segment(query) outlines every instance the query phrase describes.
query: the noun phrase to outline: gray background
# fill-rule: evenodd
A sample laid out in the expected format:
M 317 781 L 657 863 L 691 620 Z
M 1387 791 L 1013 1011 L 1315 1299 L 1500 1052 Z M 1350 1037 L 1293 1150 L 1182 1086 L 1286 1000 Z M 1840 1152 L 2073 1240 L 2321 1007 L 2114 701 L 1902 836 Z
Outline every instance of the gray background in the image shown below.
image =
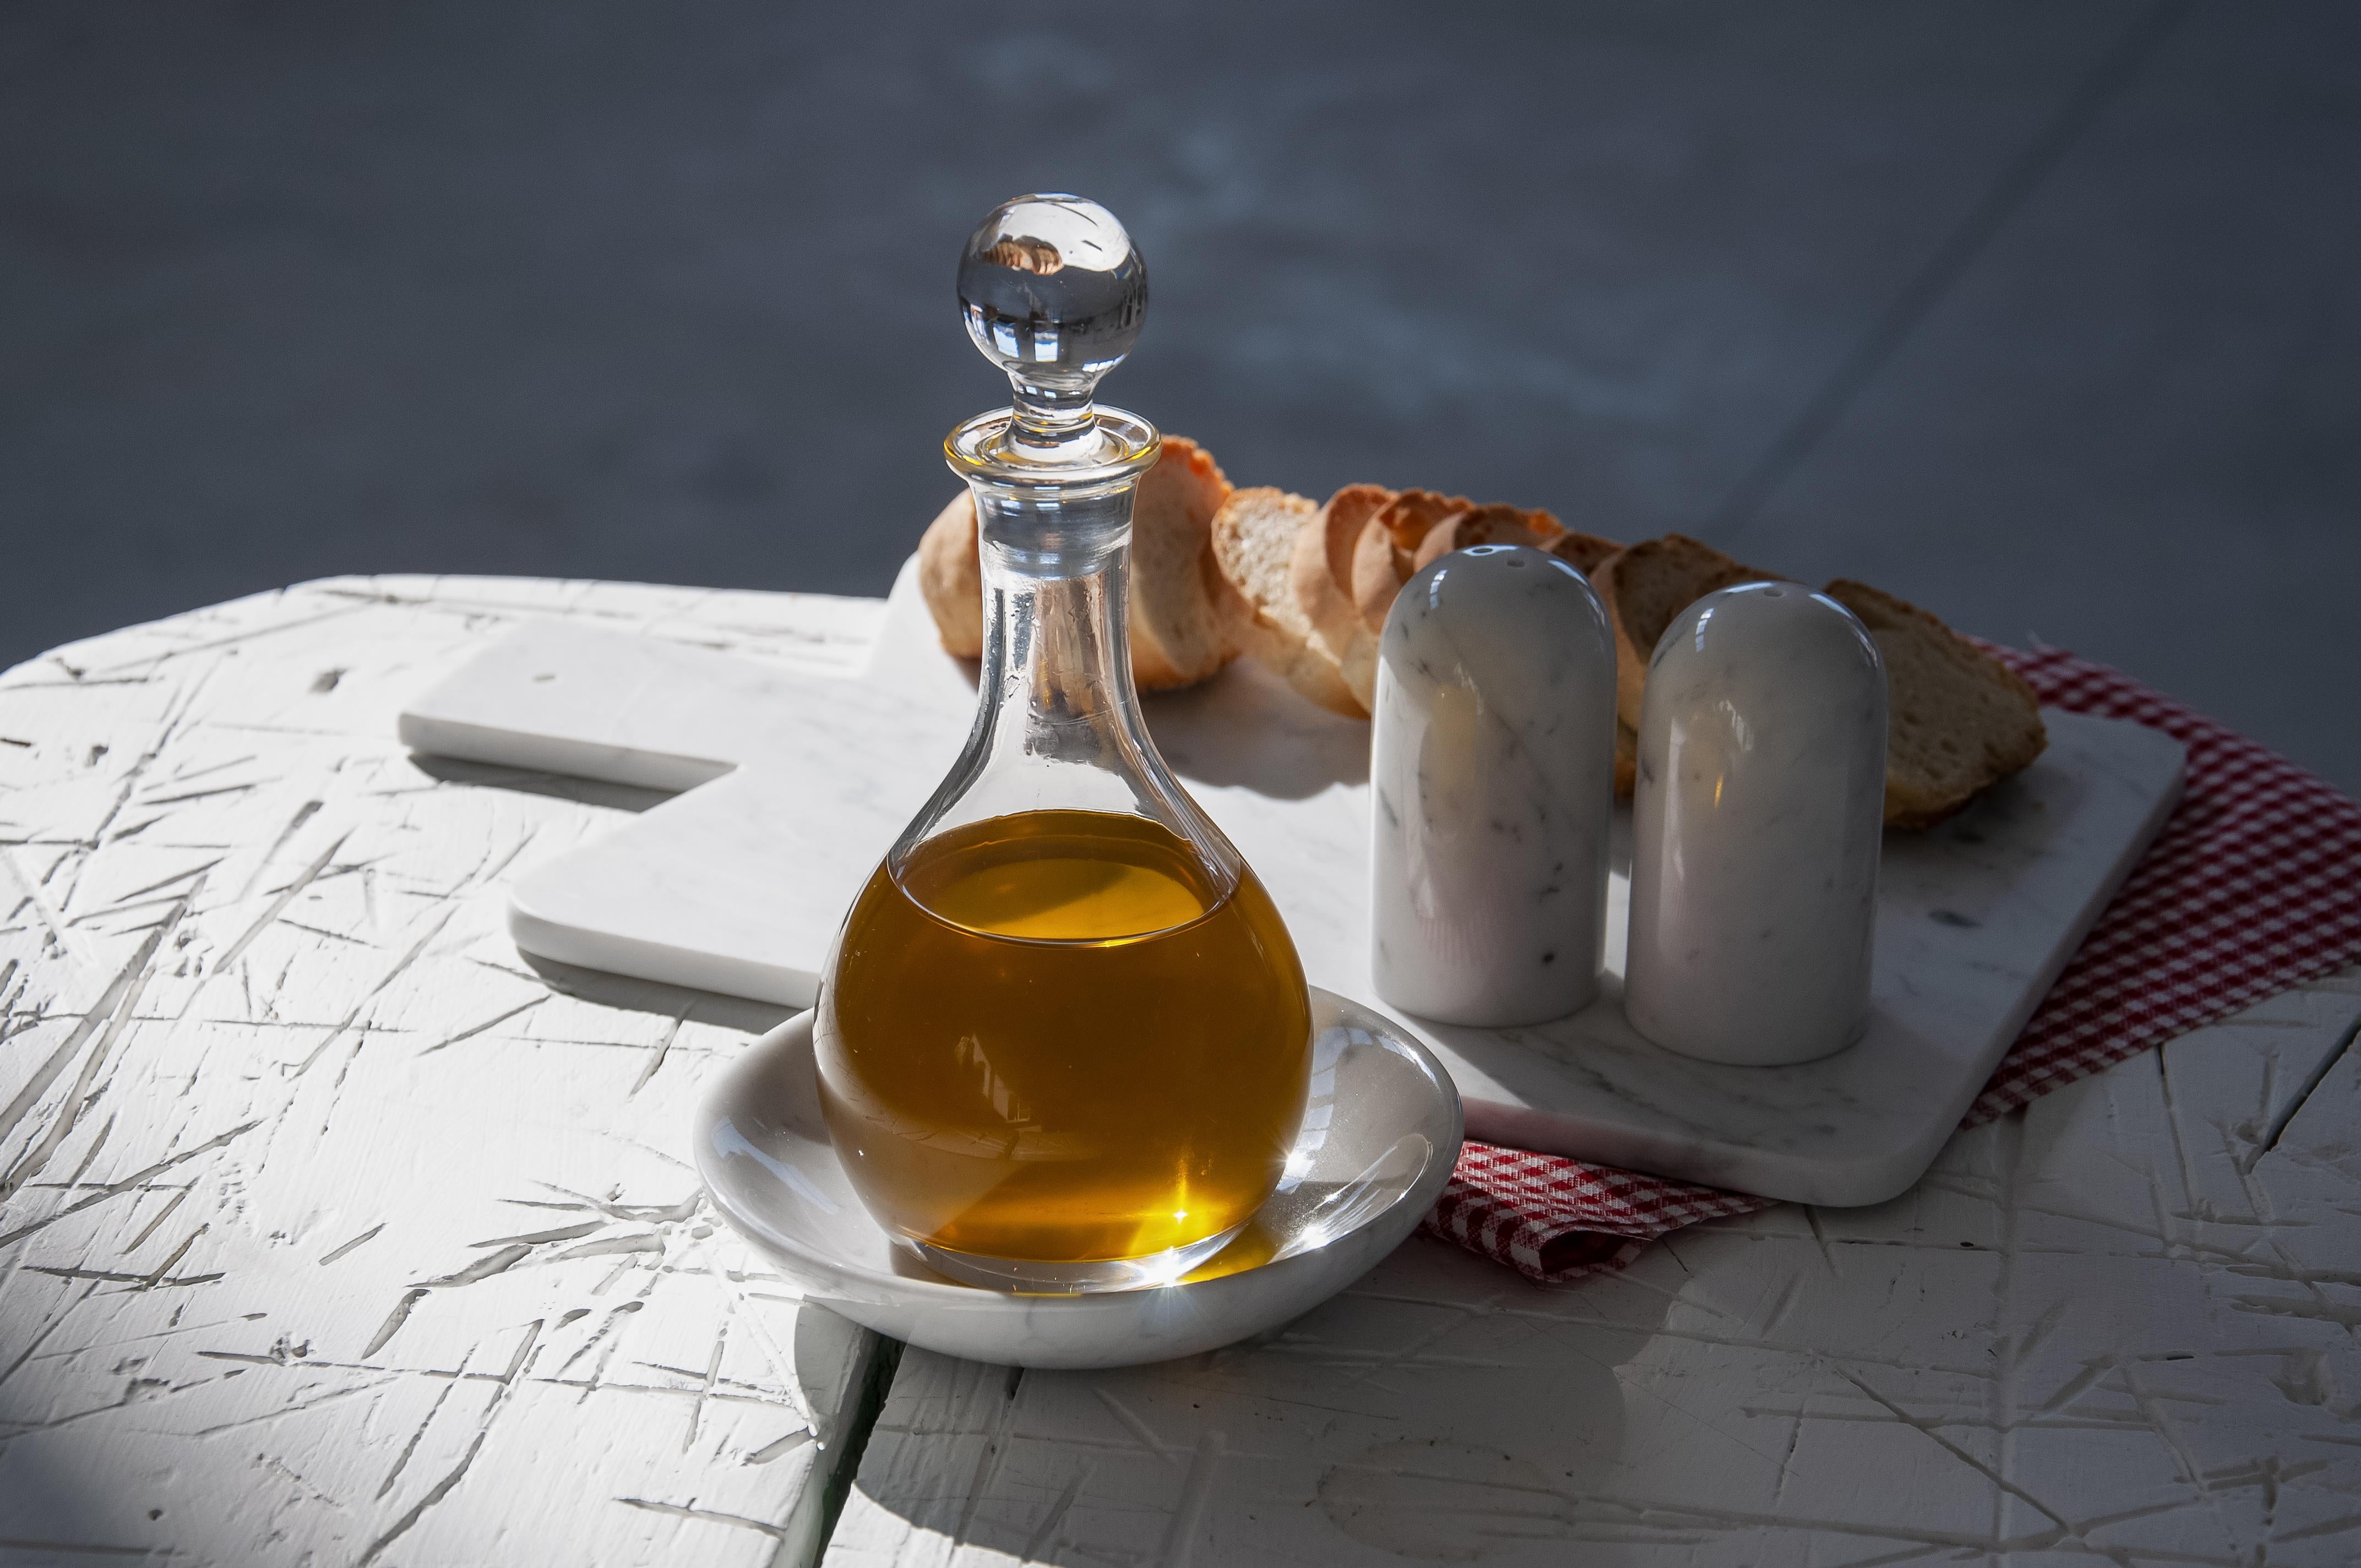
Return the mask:
M 314 576 L 370 569 L 528 573 L 880 593 L 951 484 L 934 454 L 943 431 L 1001 393 L 957 326 L 950 290 L 958 243 L 995 199 L 1029 188 L 1081 190 L 1123 215 L 1151 262 L 1150 327 L 1108 395 L 1211 445 L 1235 480 L 1325 491 L 1364 478 L 1551 507 L 1573 525 L 1627 538 L 1679 528 L 1796 576 L 1864 576 L 1989 637 L 2046 640 L 2121 665 L 2361 790 L 2352 600 L 2361 553 L 2361 5 L 2328 4 L 1682 4 L 1120 7 L 575 4 L 13 5 L 0 26 L 0 663 L 114 626 Z

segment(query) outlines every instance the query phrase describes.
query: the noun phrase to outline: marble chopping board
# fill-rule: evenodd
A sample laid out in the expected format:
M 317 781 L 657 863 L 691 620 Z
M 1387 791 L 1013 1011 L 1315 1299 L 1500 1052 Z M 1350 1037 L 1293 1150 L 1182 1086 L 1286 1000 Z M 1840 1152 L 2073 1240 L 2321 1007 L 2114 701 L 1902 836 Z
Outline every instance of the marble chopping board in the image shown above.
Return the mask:
M 857 676 L 794 671 L 682 643 L 552 621 L 513 630 L 402 711 L 400 736 L 417 751 L 680 793 L 593 842 L 537 865 L 514 884 L 510 930 L 524 951 L 564 962 L 792 1005 L 808 1005 L 843 908 L 957 755 L 975 704 L 972 668 L 943 653 L 906 565 L 867 669 Z M 2051 711 L 2046 756 L 1939 829 L 1884 839 L 1872 1023 L 1860 1044 L 1819 1063 L 1773 1069 L 1705 1065 L 1658 1049 L 1631 1030 L 1619 1007 L 1628 841 L 1610 885 L 1607 994 L 1587 1011 L 1543 1026 L 1495 1031 L 1404 1021 L 1438 1053 L 1466 1098 L 1468 1135 L 1795 1201 L 1841 1206 L 1880 1202 L 1915 1183 L 2179 798 L 2184 758 L 2178 741 L 2136 725 Z M 1312 981 L 1377 1006 L 1367 960 L 1367 726 L 1323 713 L 1244 659 L 1205 687 L 1147 699 L 1150 728 L 1170 763 L 1261 875 L 1289 923 Z

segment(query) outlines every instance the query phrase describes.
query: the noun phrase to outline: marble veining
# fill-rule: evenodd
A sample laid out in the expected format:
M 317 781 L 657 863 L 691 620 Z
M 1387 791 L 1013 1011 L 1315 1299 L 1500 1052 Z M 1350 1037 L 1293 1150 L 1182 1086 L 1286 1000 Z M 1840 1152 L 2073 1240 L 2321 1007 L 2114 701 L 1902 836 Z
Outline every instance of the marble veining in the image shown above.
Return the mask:
M 1806 1066 L 1765 1069 L 1702 1063 L 1650 1045 L 1621 1014 L 1631 814 L 1615 813 L 1600 998 L 1572 1016 L 1510 1030 L 1407 1022 L 1446 1065 L 1466 1102 L 1469 1134 L 1804 1201 L 1858 1205 L 1887 1197 L 1915 1181 L 2178 797 L 2182 764 L 2178 742 L 2136 725 L 2048 711 L 2049 751 L 1938 829 L 1886 835 L 1881 862 L 1870 1020 L 1854 1047 Z M 959 751 L 975 701 L 968 668 L 942 654 L 907 571 L 886 609 L 872 663 L 859 675 L 782 674 L 776 667 L 631 634 L 577 631 L 561 645 L 544 626 L 524 626 L 408 705 L 401 736 L 419 750 L 593 777 L 686 758 L 709 777 L 718 758 L 738 768 L 626 822 L 607 836 L 522 866 L 511 897 L 511 930 L 527 951 L 586 966 L 795 1004 L 807 1002 L 851 894 Z M 1366 1003 L 1376 1000 L 1369 959 L 1367 727 L 1322 713 L 1244 661 L 1207 687 L 1144 704 L 1160 751 L 1271 891 L 1314 983 Z M 640 694 L 628 707 L 555 697 L 568 686 Z
M 1475 1025 L 1521 1025 L 1565 1015 L 1595 1001 L 1603 948 L 1614 759 L 1615 660 L 1605 612 L 1589 583 L 1567 563 L 1525 546 L 1479 546 L 1439 558 L 1414 576 L 1397 598 L 1381 639 L 1373 731 L 1370 896 L 1373 983 L 1383 1001 L 1424 1019 Z

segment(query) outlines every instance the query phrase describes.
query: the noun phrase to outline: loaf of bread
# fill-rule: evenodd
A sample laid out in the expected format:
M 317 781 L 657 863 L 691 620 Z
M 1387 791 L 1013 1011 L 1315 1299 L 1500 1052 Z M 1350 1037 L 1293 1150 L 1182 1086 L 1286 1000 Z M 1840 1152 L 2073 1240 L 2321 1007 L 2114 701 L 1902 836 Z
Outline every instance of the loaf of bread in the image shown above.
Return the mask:
M 1220 609 L 1223 589 L 1209 553 L 1211 524 L 1232 488 L 1209 453 L 1186 437 L 1166 436 L 1159 461 L 1141 478 L 1135 504 L 1126 609 L 1135 679 L 1143 691 L 1189 686 L 1219 672 L 1238 652 Z M 939 514 L 919 542 L 918 584 L 945 649 L 959 658 L 980 658 L 983 641 L 983 611 L 976 519 L 971 493 L 963 488 Z
M 1737 584 L 1777 578 L 1678 533 L 1628 545 L 1565 528 L 1546 510 L 1473 504 L 1463 497 L 1355 483 L 1323 504 L 1274 488 L 1234 490 L 1211 455 L 1185 437 L 1166 436 L 1160 461 L 1143 477 L 1135 508 L 1128 608 L 1135 680 L 1143 690 L 1169 689 L 1205 680 L 1244 650 L 1308 699 L 1338 714 L 1366 719 L 1374 707 L 1379 635 L 1397 594 L 1414 571 L 1452 552 L 1479 544 L 1517 543 L 1546 550 L 1588 576 L 1606 607 L 1616 652 L 1617 792 L 1633 789 L 1636 741 L 1650 659 L 1667 625 L 1699 597 Z M 1824 590 L 1858 617 L 1880 648 L 1888 679 L 1890 721 L 1884 818 L 1891 827 L 1923 828 L 1942 821 L 1994 782 L 2033 762 L 2047 742 L 2036 696 L 2012 670 L 1925 611 L 1869 586 L 1839 578 Z M 975 510 L 964 490 L 936 517 L 918 547 L 919 585 L 946 649 L 965 659 L 981 655 L 984 633 Z

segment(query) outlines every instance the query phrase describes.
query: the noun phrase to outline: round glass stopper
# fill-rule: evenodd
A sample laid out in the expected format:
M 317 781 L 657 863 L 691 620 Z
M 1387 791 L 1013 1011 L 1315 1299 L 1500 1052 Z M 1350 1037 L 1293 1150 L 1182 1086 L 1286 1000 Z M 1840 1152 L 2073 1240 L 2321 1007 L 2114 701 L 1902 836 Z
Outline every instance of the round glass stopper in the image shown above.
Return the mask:
M 1016 197 L 997 206 L 970 237 L 961 256 L 957 287 L 967 328 L 982 353 L 1008 374 L 1014 391 L 1016 444 L 1042 461 L 1081 460 L 1077 439 L 1089 434 L 1095 383 L 1128 354 L 1144 323 L 1148 288 L 1144 260 L 1119 222 L 1099 203 L 1070 194 L 1046 193 Z

